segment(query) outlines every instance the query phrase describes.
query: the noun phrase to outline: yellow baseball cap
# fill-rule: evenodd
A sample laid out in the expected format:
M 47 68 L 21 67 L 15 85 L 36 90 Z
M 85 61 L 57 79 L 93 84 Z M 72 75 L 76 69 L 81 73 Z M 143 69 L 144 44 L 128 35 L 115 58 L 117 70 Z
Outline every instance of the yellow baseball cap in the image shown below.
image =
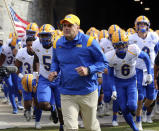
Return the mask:
M 66 15 L 64 19 L 60 21 L 60 24 L 63 24 L 64 21 L 68 21 L 69 23 L 74 24 L 80 25 L 80 20 L 76 15 L 70 14 L 68 15 Z

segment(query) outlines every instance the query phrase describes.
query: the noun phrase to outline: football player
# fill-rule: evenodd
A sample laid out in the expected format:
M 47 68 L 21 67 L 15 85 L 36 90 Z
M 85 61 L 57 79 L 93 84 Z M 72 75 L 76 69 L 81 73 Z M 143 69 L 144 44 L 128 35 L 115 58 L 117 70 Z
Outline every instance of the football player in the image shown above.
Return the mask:
M 36 89 L 33 90 L 32 88 L 37 88 L 32 86 L 32 82 L 30 87 L 30 84 L 26 84 L 29 82 L 34 80 L 32 79 L 36 79 L 35 76 L 36 78 L 35 73 L 33 78 L 26 75 L 24 74 L 33 74 L 33 66 L 34 52 L 32 48 L 32 44 L 34 43 L 34 39 L 33 39 L 30 37 L 29 36 L 26 40 L 26 47 L 23 48 L 19 50 L 16 56 L 16 59 L 15 64 L 18 68 L 19 69 L 17 73 L 21 81 L 23 88 L 22 92 L 23 90 L 24 107 L 25 108 L 24 115 L 25 116 L 27 121 L 30 121 L 31 117 L 31 108 L 33 103 L 33 99 L 34 99 L 34 103 L 36 106 L 34 107 L 35 111 L 36 118 L 35 119 L 35 128 L 39 129 L 40 128 L 41 128 L 39 123 L 40 123 L 41 114 L 42 114 L 41 110 L 38 107 L 37 100 Z M 21 68 L 22 66 L 22 72 L 20 72 Z
M 40 31 L 38 35 L 39 35 L 40 42 L 35 42 L 37 43 L 33 45 L 33 49 L 35 53 L 34 57 L 33 66 L 33 71 L 37 73 L 37 69 L 39 69 L 39 79 L 37 89 L 37 97 L 40 109 L 47 111 L 51 111 L 51 118 L 52 118 L 54 123 L 57 123 L 59 118 L 60 124 L 60 128 L 59 130 L 63 131 L 63 119 L 61 110 L 60 95 L 58 87 L 59 87 L 59 82 L 60 80 L 59 75 L 55 81 L 51 82 L 48 80 L 48 76 L 50 73 L 51 64 L 52 60 L 52 54 L 53 48 L 52 46 L 54 41 L 55 35 L 55 30 L 53 26 L 49 24 L 43 24 L 45 25 L 41 26 Z M 58 118 L 56 111 L 57 108 L 58 113 Z M 58 39 L 57 37 L 56 40 Z M 55 105 L 56 103 L 56 107 Z
M 143 109 L 143 113 L 142 120 L 145 122 L 151 123 L 153 122 L 151 119 L 151 112 L 150 110 L 146 112 L 146 109 L 151 106 L 151 108 L 152 108 L 154 104 L 154 100 L 155 100 L 157 95 L 157 91 L 154 86 L 154 82 L 147 84 L 149 83 L 146 83 L 147 72 L 146 66 L 143 60 L 138 58 L 136 66 L 137 75 L 137 79 L 138 97 L 138 107 L 136 115 L 136 118 L 137 124 L 140 130 L 143 130 L 142 126 L 141 117 L 142 111 Z M 136 18 L 135 23 L 135 27 L 136 33 L 133 33 L 135 34 L 129 36 L 129 42 L 138 45 L 139 48 L 147 53 L 151 61 L 151 74 L 153 74 L 154 58 L 155 60 L 156 53 L 158 49 L 157 48 L 158 43 L 159 39 L 156 33 L 152 32 L 149 31 L 150 23 L 149 19 L 145 16 L 140 16 Z M 145 102 L 144 101 L 143 103 L 144 99 L 146 99 Z M 144 102 L 144 106 L 143 104 Z M 145 92 L 147 93 L 144 93 Z
M 119 105 L 116 99 L 117 99 L 116 96 L 116 91 L 114 86 L 115 86 L 111 81 L 108 73 L 106 72 L 104 72 L 103 75 L 103 81 L 102 86 L 104 94 L 105 109 L 105 113 L 103 114 L 108 114 L 110 104 L 111 98 L 113 101 L 113 111 L 112 126 L 117 126 L 119 125 L 117 119 L 117 114 L 119 110 Z M 105 38 L 101 39 L 100 44 L 103 49 L 104 53 L 106 53 L 112 50 L 114 50 L 113 46 L 112 45 L 111 39 L 113 32 L 114 32 L 121 28 L 118 25 L 114 24 L 112 24 L 108 29 L 108 38 Z M 108 67 L 108 72 L 109 70 L 109 65 Z
M 17 42 L 17 38 L 16 36 L 8 40 L 8 44 L 3 45 L 2 47 L 2 51 L 0 57 L 0 66 L 10 66 L 14 65 L 15 56 L 16 56 L 18 49 Z M 10 78 L 4 78 L 4 80 L 7 85 L 9 93 L 9 98 L 13 108 L 13 112 L 11 113 L 16 114 L 18 113 L 16 102 L 15 99 L 16 94 L 17 95 L 19 95 L 17 80 L 17 75 L 14 73 L 13 73 L 8 77 Z
M 134 44 L 130 45 L 128 45 L 128 37 L 126 34 L 126 32 L 120 29 L 121 30 L 118 30 L 112 34 L 112 42 L 114 49 L 115 50 L 109 51 L 109 52 L 105 54 L 108 60 L 110 68 L 109 72 L 112 82 L 114 82 L 117 93 L 118 101 L 120 103 L 120 107 L 122 111 L 122 113 L 126 121 L 134 131 L 139 131 L 134 121 L 131 113 L 133 113 L 136 111 L 137 107 L 137 97 L 136 78 L 136 68 L 135 70 L 136 61 L 138 57 L 144 60 L 145 63 L 147 68 L 148 74 L 146 78 L 147 83 L 151 83 L 152 81 L 152 75 L 150 74 L 151 70 L 150 65 L 150 60 L 148 56 L 145 52 L 141 51 L 138 46 Z M 150 79 L 151 77 L 151 81 Z

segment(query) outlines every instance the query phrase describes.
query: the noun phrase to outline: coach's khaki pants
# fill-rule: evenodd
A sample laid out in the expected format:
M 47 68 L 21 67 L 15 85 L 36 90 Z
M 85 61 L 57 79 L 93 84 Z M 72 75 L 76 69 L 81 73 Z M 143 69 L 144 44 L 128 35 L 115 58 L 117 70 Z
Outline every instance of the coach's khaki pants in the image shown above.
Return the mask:
M 62 110 L 64 122 L 64 127 L 65 131 L 74 131 L 78 130 L 78 120 L 79 110 L 80 110 L 82 114 L 82 118 L 84 123 L 85 128 L 91 131 L 100 131 L 100 125 L 96 117 L 97 106 L 98 98 L 98 93 L 96 89 L 95 91 L 87 95 L 61 95 L 61 100 Z

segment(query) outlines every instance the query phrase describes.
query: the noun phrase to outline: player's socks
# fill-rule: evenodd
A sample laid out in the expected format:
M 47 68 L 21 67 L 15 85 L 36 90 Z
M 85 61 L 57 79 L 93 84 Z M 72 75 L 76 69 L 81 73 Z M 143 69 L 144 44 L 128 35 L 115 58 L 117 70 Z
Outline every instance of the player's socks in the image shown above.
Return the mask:
M 35 120 L 36 122 L 40 122 L 40 121 L 42 114 L 42 110 L 35 107 Z
M 132 113 L 123 113 L 123 115 L 126 121 L 130 126 L 133 130 L 134 131 L 139 131 L 134 121 L 133 122 L 133 118 L 131 114 Z

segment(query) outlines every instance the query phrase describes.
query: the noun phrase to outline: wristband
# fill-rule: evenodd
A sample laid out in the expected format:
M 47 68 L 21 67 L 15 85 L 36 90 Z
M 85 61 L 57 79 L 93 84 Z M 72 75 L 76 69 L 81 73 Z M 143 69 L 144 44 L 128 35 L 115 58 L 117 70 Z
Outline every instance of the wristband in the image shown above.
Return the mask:
M 23 74 L 21 72 L 20 74 L 19 72 L 18 77 L 22 79 L 23 78 Z
M 33 72 L 33 79 L 35 79 L 39 76 L 38 72 Z
M 100 78 L 102 78 L 102 73 L 97 73 L 97 77 Z

